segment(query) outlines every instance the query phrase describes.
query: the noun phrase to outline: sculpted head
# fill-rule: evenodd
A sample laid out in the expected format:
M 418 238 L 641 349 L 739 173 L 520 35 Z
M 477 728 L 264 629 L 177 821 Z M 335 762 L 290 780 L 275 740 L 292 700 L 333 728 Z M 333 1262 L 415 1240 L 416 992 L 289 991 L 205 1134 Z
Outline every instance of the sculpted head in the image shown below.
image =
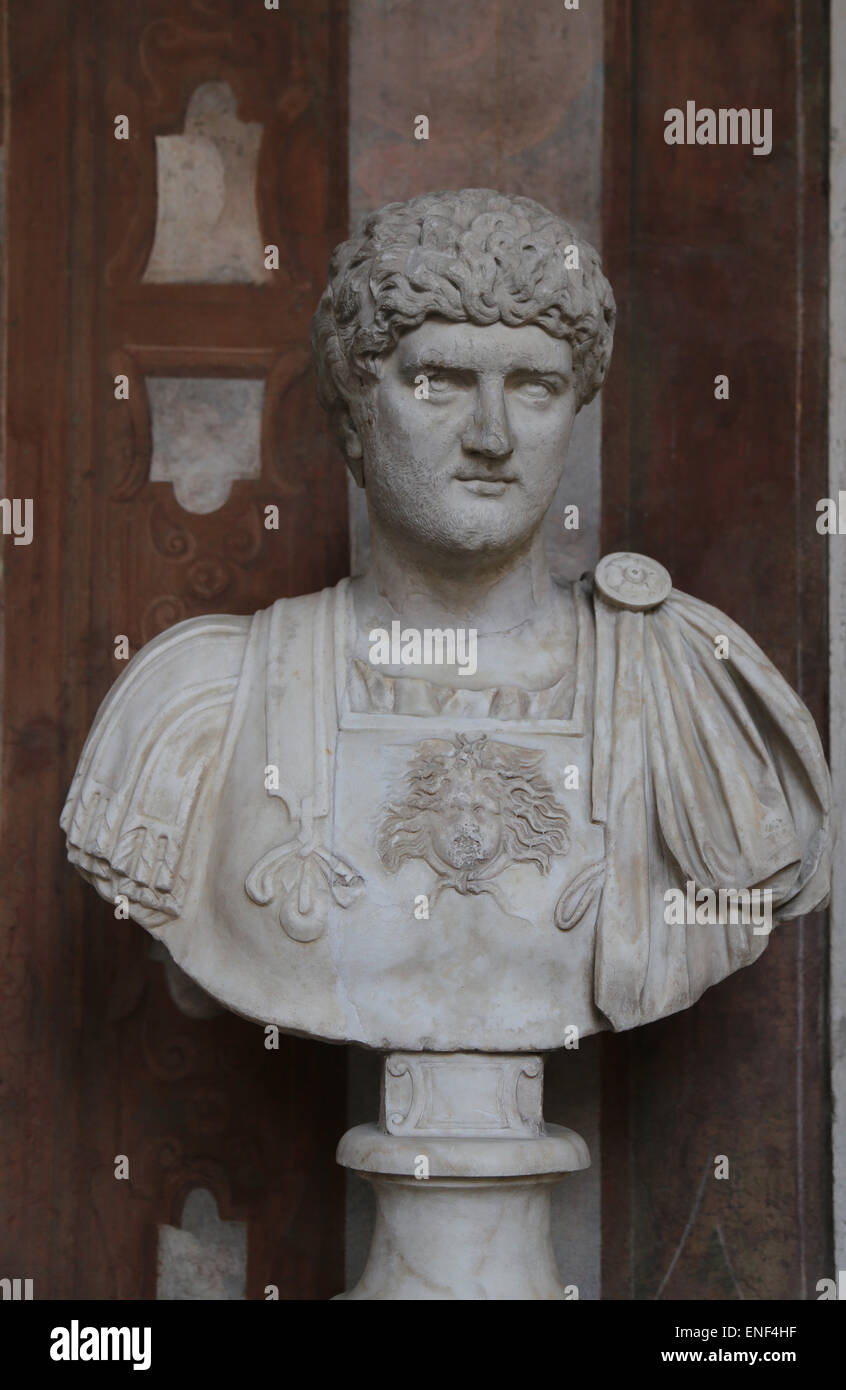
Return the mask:
M 321 400 L 334 421 L 354 480 L 366 489 L 371 518 L 382 532 L 434 554 L 510 555 L 528 542 L 540 526 L 561 478 L 575 413 L 599 391 L 610 359 L 615 307 L 596 252 L 565 222 L 529 198 L 505 196 L 485 188 L 429 194 L 387 206 L 369 217 L 361 234 L 336 248 L 328 283 L 315 316 L 313 335 Z

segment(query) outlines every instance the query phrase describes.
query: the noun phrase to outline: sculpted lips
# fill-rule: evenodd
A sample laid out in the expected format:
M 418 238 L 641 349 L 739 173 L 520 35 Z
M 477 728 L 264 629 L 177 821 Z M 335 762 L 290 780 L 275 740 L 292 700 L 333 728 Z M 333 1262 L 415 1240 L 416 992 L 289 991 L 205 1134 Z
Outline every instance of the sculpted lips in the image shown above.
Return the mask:
M 470 491 L 480 496 L 500 497 L 504 493 L 508 485 L 514 483 L 517 479 L 512 475 L 501 475 L 493 478 L 490 474 L 461 474 L 455 476 L 456 480 L 463 483 Z

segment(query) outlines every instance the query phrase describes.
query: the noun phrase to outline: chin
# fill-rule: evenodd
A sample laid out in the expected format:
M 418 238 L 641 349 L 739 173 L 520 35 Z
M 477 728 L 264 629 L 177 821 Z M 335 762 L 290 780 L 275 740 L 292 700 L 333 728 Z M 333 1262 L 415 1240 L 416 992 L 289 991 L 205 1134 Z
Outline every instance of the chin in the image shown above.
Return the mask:
M 436 543 L 438 549 L 449 555 L 501 556 L 506 557 L 518 549 L 532 535 L 533 527 L 480 525 L 476 523 L 465 528 L 454 528 L 438 536 Z M 431 534 L 428 538 L 431 544 Z
M 500 552 L 506 554 L 513 551 L 529 540 L 537 528 L 537 518 L 528 516 L 522 511 L 517 516 L 499 506 L 498 510 L 495 501 L 492 505 L 473 509 L 473 513 L 462 519 L 462 524 L 453 519 L 449 534 L 449 541 L 452 547 L 473 552 L 487 553 Z

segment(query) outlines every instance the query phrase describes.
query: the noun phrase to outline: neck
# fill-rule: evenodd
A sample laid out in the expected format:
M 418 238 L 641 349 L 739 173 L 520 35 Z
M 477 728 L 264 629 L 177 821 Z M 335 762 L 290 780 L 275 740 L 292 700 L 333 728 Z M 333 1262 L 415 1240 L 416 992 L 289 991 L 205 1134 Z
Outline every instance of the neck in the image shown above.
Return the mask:
M 407 543 L 399 543 L 371 516 L 371 565 L 361 584 L 368 608 L 386 606 L 406 623 L 436 626 L 471 624 L 482 633 L 502 632 L 538 616 L 554 596 L 541 531 L 536 532 L 519 551 L 506 556 L 444 556 L 433 562 L 430 552 L 424 556 Z

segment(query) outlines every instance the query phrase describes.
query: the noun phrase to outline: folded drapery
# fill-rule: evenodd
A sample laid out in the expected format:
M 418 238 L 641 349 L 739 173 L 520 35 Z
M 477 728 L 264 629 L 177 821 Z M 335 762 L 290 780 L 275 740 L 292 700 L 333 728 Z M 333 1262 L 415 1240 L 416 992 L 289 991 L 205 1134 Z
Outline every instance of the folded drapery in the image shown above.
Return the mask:
M 762 954 L 768 939 L 746 924 L 667 924 L 665 891 L 693 882 L 698 887 L 770 890 L 774 918 L 791 918 L 826 904 L 831 852 L 828 840 L 829 778 L 818 734 L 808 710 L 749 636 L 721 612 L 674 589 L 664 601 L 650 610 L 621 607 L 598 591 L 595 595 L 596 634 L 593 814 L 607 829 L 607 870 L 597 928 L 595 1002 L 616 1030 L 631 1027 L 689 1006 L 705 989 Z

